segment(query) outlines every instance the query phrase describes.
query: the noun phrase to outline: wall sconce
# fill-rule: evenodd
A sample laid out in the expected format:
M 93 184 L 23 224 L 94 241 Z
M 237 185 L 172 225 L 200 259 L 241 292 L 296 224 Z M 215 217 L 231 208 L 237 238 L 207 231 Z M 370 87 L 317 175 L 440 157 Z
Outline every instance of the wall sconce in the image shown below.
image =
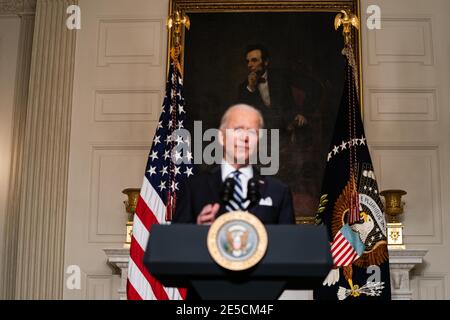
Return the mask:
M 128 214 L 128 217 L 126 225 L 126 239 L 125 243 L 127 244 L 131 244 L 132 231 L 133 225 L 133 215 L 135 215 L 137 202 L 140 194 L 140 188 L 127 188 L 122 191 L 122 193 L 127 195 L 128 196 L 128 200 L 124 201 L 125 207 Z
M 403 190 L 397 190 L 393 189 L 391 190 L 384 190 L 379 193 L 385 197 L 385 212 L 387 220 L 388 248 L 391 249 L 406 249 L 403 241 L 403 225 L 400 221 L 400 217 L 403 213 L 403 207 L 404 203 L 400 198 L 408 193 Z

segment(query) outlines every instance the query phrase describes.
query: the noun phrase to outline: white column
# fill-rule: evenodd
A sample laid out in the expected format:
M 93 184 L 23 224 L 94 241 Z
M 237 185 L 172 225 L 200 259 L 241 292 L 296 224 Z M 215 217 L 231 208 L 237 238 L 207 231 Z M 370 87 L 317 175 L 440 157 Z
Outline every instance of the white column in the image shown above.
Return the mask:
M 63 267 L 66 202 L 72 91 L 74 66 L 75 32 L 67 29 L 65 22 L 67 17 L 66 8 L 77 1 L 61 0 L 41 0 L 37 2 L 27 109 L 23 161 L 21 167 L 20 200 L 18 216 L 16 274 L 15 281 L 15 299 L 61 299 L 64 275 Z
M 17 253 L 18 225 L 20 194 L 20 184 L 22 173 L 20 164 L 22 163 L 25 134 L 25 128 L 27 108 L 29 80 L 33 37 L 34 21 L 34 14 L 22 14 L 21 19 L 20 34 L 18 51 L 17 68 L 15 83 L 14 109 L 12 125 L 13 126 L 12 137 L 12 145 L 10 175 L 7 204 L 6 208 L 5 239 L 5 260 L 3 268 L 3 276 L 2 297 L 6 299 L 14 299 L 14 292 L 16 271 Z

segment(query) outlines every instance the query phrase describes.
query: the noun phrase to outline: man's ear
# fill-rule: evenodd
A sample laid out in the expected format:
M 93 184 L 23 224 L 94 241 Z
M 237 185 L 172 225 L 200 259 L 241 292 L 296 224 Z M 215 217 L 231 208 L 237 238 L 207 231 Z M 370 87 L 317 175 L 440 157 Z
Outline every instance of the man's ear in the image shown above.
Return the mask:
M 264 64 L 266 68 L 270 65 L 270 61 L 268 58 L 265 62 L 264 60 Z
M 219 131 L 218 139 L 221 146 L 224 146 L 224 131 L 225 130 L 221 129 Z

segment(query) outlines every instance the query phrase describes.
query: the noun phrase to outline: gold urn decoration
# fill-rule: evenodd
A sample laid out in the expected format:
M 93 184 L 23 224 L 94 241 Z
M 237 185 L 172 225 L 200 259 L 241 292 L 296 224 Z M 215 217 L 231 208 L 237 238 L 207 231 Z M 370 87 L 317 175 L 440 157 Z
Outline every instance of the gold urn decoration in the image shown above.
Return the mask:
M 126 230 L 127 230 L 125 243 L 130 245 L 131 241 L 133 224 L 133 217 L 136 211 L 136 208 L 140 193 L 140 188 L 127 188 L 122 191 L 122 193 L 127 195 L 128 199 L 124 201 L 125 207 L 128 214 L 128 217 L 126 225 Z
M 387 223 L 388 243 L 388 249 L 406 249 L 403 241 L 403 225 L 400 219 L 400 217 L 404 212 L 403 208 L 404 202 L 402 202 L 402 196 L 407 194 L 407 192 L 403 190 L 394 189 L 384 190 L 379 194 L 385 197 L 385 211 Z

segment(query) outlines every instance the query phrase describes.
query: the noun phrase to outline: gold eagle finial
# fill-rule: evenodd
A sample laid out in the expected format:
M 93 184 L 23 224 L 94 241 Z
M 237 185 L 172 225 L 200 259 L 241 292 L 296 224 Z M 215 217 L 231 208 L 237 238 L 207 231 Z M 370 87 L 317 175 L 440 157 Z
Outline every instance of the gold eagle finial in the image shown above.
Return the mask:
M 183 52 L 182 43 L 181 45 L 182 30 L 183 26 L 189 30 L 190 26 L 190 21 L 188 16 L 183 12 L 176 10 L 168 17 L 167 22 L 167 26 L 172 36 L 172 42 L 170 50 L 170 55 L 181 75 L 182 73 L 182 68 L 180 64 L 180 57 Z
M 334 23 L 335 29 L 336 31 L 342 24 L 343 26 L 343 34 L 345 42 L 346 45 L 350 43 L 351 37 L 351 26 L 355 27 L 355 28 L 359 29 L 359 21 L 358 17 L 349 10 L 342 10 L 336 15 Z
M 190 25 L 190 21 L 188 16 L 182 12 L 181 12 L 177 10 L 170 16 L 169 17 L 167 21 L 168 28 L 171 29 L 172 27 L 176 27 L 175 28 L 174 32 L 178 32 L 177 31 L 181 33 L 181 28 L 183 24 L 189 31 Z

